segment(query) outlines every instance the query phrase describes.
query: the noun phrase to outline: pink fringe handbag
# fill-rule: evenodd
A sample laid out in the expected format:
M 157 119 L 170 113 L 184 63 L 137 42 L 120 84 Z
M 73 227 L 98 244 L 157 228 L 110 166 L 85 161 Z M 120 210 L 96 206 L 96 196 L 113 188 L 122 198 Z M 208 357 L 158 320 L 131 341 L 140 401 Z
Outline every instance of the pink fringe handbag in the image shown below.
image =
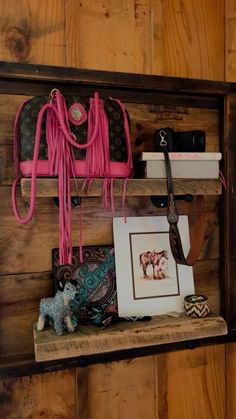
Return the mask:
M 54 88 L 49 98 L 42 96 L 35 96 L 22 104 L 16 116 L 14 142 L 14 154 L 15 168 L 18 175 L 12 186 L 12 203 L 15 216 L 20 223 L 26 224 L 32 219 L 35 207 L 36 187 L 36 177 L 58 177 L 59 211 L 59 251 L 60 265 L 72 264 L 71 213 L 71 202 L 70 179 L 78 177 L 85 178 L 84 186 L 89 187 L 94 178 L 103 178 L 103 203 L 106 208 L 109 195 L 111 209 L 114 210 L 113 197 L 113 179 L 118 178 L 124 178 L 122 201 L 124 205 L 126 182 L 133 172 L 130 135 L 129 123 L 127 111 L 121 102 L 116 99 L 102 99 L 96 91 L 93 97 L 87 98 L 74 95 L 64 95 L 58 90 Z M 28 214 L 23 218 L 19 213 L 16 201 L 16 187 L 21 177 L 31 177 L 31 193 Z M 80 245 L 80 256 L 82 259 L 82 250 Z

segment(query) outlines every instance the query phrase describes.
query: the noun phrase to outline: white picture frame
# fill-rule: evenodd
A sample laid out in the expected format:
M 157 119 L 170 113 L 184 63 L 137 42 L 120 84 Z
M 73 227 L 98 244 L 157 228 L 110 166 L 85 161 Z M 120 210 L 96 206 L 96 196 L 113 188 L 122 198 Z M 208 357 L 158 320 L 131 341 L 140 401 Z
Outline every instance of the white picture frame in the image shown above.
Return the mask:
M 193 273 L 192 267 L 178 264 L 175 261 L 172 254 L 169 241 L 169 225 L 166 216 L 145 216 L 141 217 L 127 217 L 126 223 L 123 217 L 113 217 L 113 228 L 115 256 L 118 311 L 119 316 L 126 317 L 132 316 L 163 315 L 172 312 L 182 313 L 184 296 L 195 293 Z M 190 245 L 189 229 L 187 216 L 179 216 L 179 220 L 178 225 L 185 254 L 188 252 Z

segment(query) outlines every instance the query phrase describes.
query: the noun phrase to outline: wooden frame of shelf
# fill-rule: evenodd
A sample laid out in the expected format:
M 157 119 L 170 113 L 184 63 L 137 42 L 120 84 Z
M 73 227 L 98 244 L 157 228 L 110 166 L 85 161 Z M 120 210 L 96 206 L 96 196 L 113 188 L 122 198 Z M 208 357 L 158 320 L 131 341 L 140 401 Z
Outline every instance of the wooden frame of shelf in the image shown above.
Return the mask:
M 100 344 L 104 353 L 106 339 L 110 340 L 117 336 L 123 339 L 122 345 L 113 346 L 112 351 L 124 352 L 128 348 L 132 349 L 131 341 L 135 336 L 140 339 L 134 348 L 141 349 L 175 342 L 223 336 L 227 334 L 227 324 L 232 335 L 236 329 L 236 288 L 233 282 L 236 272 L 236 261 L 234 249 L 236 241 L 236 200 L 234 194 L 234 186 L 236 182 L 236 174 L 234 156 L 236 152 L 234 137 L 236 130 L 236 83 L 230 83 L 159 76 L 110 72 L 106 71 L 84 70 L 26 64 L 0 62 L 0 94 L 31 95 L 46 94 L 53 88 L 62 88 L 64 93 L 71 93 L 79 87 L 81 93 L 90 93 L 96 89 L 103 95 L 107 96 L 112 95 L 132 103 L 153 104 L 162 104 L 180 106 L 188 106 L 205 109 L 218 109 L 220 114 L 220 137 L 221 151 L 224 157 L 221 163 L 227 182 L 227 190 L 222 191 L 221 180 L 183 179 L 174 180 L 175 191 L 177 195 L 189 194 L 218 195 L 222 194 L 220 211 L 223 222 L 221 227 L 222 281 L 222 317 L 213 315 L 205 319 L 164 319 L 162 326 L 154 318 L 152 323 L 145 325 L 146 332 L 140 324 L 130 326 L 122 325 L 123 329 L 118 326 L 101 333 L 100 343 L 93 350 L 70 353 L 71 357 L 89 354 L 93 356 L 99 353 L 98 347 Z M 162 179 L 128 179 L 126 196 L 139 196 L 166 195 L 166 181 Z M 54 197 L 58 195 L 57 188 L 57 179 L 37 178 L 37 197 Z M 35 331 L 35 339 L 36 351 L 53 344 L 54 335 L 45 331 L 39 336 Z M 81 192 L 80 197 L 92 196 L 97 197 L 102 196 L 102 180 L 98 179 L 93 182 L 88 192 Z M 24 198 L 28 199 L 30 195 L 30 179 L 24 177 L 21 181 L 21 191 Z M 121 195 L 123 180 L 114 180 L 114 196 Z M 74 341 L 74 336 L 67 335 L 60 338 L 62 346 L 70 337 Z M 77 189 L 81 190 L 84 179 L 77 179 Z M 76 189 L 72 180 L 72 195 L 77 195 Z M 90 327 L 90 334 L 97 336 L 94 329 Z M 93 344 L 86 341 L 87 335 L 84 343 L 91 348 Z M 181 333 L 177 333 L 177 324 Z

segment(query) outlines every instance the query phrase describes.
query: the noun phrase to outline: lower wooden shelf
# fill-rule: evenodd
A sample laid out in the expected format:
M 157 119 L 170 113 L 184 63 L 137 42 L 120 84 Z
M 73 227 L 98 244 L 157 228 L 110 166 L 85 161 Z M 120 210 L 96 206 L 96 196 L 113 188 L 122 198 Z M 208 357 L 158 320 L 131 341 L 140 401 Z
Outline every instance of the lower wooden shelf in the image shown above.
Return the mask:
M 81 325 L 78 331 L 72 334 L 66 334 L 62 336 L 58 336 L 52 328 L 38 332 L 35 323 L 33 329 L 34 336 L 35 356 L 36 362 L 49 361 L 74 357 L 92 355 L 124 350 L 165 344 L 225 335 L 227 334 L 227 325 L 223 318 L 212 314 L 205 318 L 201 319 L 194 319 L 182 314 L 179 318 L 167 316 L 155 316 L 149 321 L 145 321 L 118 323 L 108 326 L 105 330 L 93 325 Z

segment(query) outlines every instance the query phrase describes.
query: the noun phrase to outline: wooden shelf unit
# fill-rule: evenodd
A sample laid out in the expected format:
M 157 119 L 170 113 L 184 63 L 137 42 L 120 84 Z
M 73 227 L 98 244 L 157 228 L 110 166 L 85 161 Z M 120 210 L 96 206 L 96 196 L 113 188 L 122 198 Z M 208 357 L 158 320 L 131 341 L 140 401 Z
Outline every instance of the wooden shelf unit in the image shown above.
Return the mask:
M 70 347 L 69 341 L 73 342 L 77 352 L 68 352 L 71 357 L 89 354 L 96 354 L 102 351 L 122 351 L 128 348 L 137 347 L 141 349 L 150 346 L 210 337 L 227 335 L 227 325 L 230 331 L 236 330 L 236 288 L 234 282 L 234 278 L 236 274 L 236 262 L 234 249 L 236 240 L 236 202 L 234 188 L 236 181 L 236 174 L 234 157 L 236 150 L 234 135 L 236 131 L 236 83 L 230 83 L 201 80 L 184 79 L 176 77 L 169 77 L 90 70 L 84 70 L 26 64 L 0 62 L 0 94 L 28 96 L 42 94 L 48 94 L 52 88 L 59 88 L 65 93 L 72 93 L 78 88 L 82 94 L 89 94 L 95 90 L 106 96 L 115 96 L 126 102 L 139 104 L 180 106 L 219 111 L 219 118 L 220 150 L 223 156 L 222 165 L 227 184 L 227 190 L 222 190 L 220 180 L 179 179 L 174 181 L 176 195 L 188 194 L 220 195 L 221 246 L 221 315 L 212 315 L 204 319 L 192 319 L 184 317 L 180 319 L 164 319 L 158 318 L 145 325 L 137 324 L 121 327 L 117 325 L 110 329 L 98 333 L 91 325 L 88 330 L 81 329 L 81 334 L 67 335 L 57 338 L 53 331 L 34 332 L 34 339 L 36 356 L 39 361 L 56 359 L 48 355 L 50 347 L 56 358 L 57 351 L 56 346 L 59 341 L 64 351 L 60 356 L 66 357 L 65 347 Z M 166 195 L 166 182 L 162 179 L 129 179 L 127 185 L 127 196 L 137 196 Z M 57 197 L 57 179 L 49 179 L 37 178 L 37 197 Z M 102 179 L 93 182 L 89 191 L 81 192 L 80 196 L 100 197 L 102 193 Z M 20 181 L 23 198 L 28 198 L 30 194 L 30 179 L 25 178 Z M 114 196 L 121 195 L 123 180 L 114 180 Z M 77 178 L 77 189 L 81 190 L 84 180 Z M 72 180 L 72 195 L 78 195 Z M 86 350 L 81 350 L 84 341 Z M 133 343 L 136 338 L 137 346 Z

